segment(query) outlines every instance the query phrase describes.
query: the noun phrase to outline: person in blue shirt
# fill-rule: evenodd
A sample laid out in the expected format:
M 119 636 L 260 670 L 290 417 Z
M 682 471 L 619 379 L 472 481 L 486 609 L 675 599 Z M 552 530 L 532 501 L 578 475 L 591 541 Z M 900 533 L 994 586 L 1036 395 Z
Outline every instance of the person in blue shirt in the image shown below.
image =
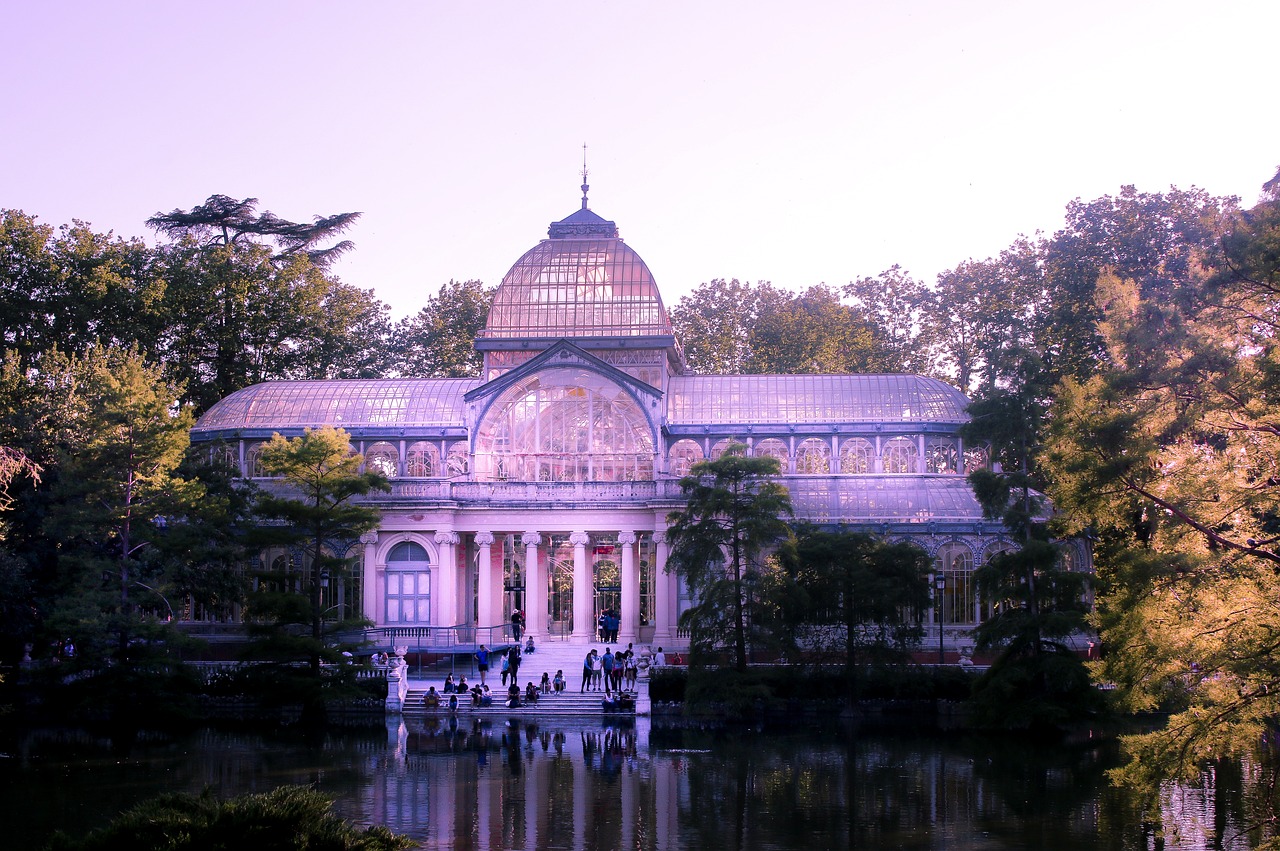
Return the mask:
M 611 694 L 612 674 L 614 666 L 614 657 L 610 649 L 607 646 L 605 652 L 602 658 L 603 675 L 604 684 L 606 695 Z
M 489 667 L 489 652 L 486 645 L 482 644 L 477 652 L 474 654 L 476 659 L 480 677 L 480 682 L 482 685 L 486 683 L 487 672 Z

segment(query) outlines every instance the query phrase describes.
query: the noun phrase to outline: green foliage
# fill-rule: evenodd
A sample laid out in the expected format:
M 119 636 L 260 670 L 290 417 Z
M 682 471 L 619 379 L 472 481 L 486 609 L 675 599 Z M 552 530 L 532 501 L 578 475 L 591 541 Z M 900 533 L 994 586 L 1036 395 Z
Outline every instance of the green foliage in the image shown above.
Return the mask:
M 1275 339 L 1278 283 L 1271 259 L 1280 221 L 1277 199 L 1265 193 L 1258 207 L 1230 222 L 1231 207 L 1197 193 L 1173 194 L 1163 203 L 1128 191 L 1114 202 L 1116 225 L 1104 260 L 1115 272 L 1100 275 L 1094 296 L 1107 358 L 1093 376 L 1062 382 L 1050 424 L 1046 462 L 1065 531 L 1089 529 L 1100 539 L 1096 562 L 1106 590 L 1096 616 L 1105 648 L 1097 676 L 1115 684 L 1118 704 L 1128 710 L 1163 709 L 1174 712 L 1165 728 L 1124 741 L 1131 763 L 1115 776 L 1153 797 L 1163 779 L 1194 776 L 1207 759 L 1246 755 L 1280 711 L 1274 685 L 1280 670 L 1276 539 L 1280 510 L 1274 483 L 1280 481 Z
M 670 550 L 667 569 L 676 571 L 689 587 L 698 602 L 682 616 L 682 624 L 691 630 L 691 646 L 695 663 L 722 648 L 731 647 L 738 670 L 746 670 L 748 639 L 767 640 L 767 633 L 758 626 L 768 623 L 772 606 L 760 593 L 766 552 L 790 533 L 784 518 L 792 515 L 789 492 L 771 479 L 780 473 L 776 458 L 747 456 L 742 444 L 731 444 L 719 459 L 697 463 L 679 484 L 687 499 L 685 509 L 668 515 Z
M 126 811 L 109 825 L 77 840 L 60 833 L 48 846 L 48 851 L 135 851 L 139 849 L 165 849 L 169 851 L 237 851 L 241 849 L 329 851 L 395 851 L 412 847 L 414 843 L 378 825 L 361 830 L 332 813 L 332 802 L 311 788 L 284 786 L 271 791 L 218 801 L 208 789 L 198 797 L 184 794 L 164 795 Z
M 916 701 L 962 701 L 969 698 L 977 676 L 972 671 L 956 667 L 934 669 L 913 664 L 863 666 L 853 671 L 827 666 L 756 666 L 742 673 L 731 668 L 683 669 L 660 669 L 650 687 L 651 698 L 656 702 L 682 702 L 687 714 L 711 712 L 738 717 L 752 717 L 762 709 L 783 710 L 790 706 L 805 705 L 837 711 L 850 706 L 850 695 L 854 702 L 895 700 Z
M 389 490 L 387 479 L 376 471 L 362 471 L 363 457 L 353 452 L 346 431 L 328 427 L 306 431 L 302 437 L 286 439 L 277 434 L 261 448 L 260 461 L 267 472 L 281 477 L 283 487 L 263 494 L 256 503 L 259 517 L 278 522 L 259 526 L 255 540 L 258 545 L 294 548 L 303 558 L 291 571 L 277 576 L 264 572 L 262 589 L 251 599 L 250 614 L 260 641 L 256 649 L 280 661 L 308 659 L 312 679 L 319 679 L 322 661 L 341 661 L 340 649 L 327 636 L 353 625 L 340 619 L 336 623 L 327 617 L 326 586 L 335 587 L 344 573 L 348 575 L 354 559 L 348 554 L 363 532 L 376 528 L 379 518 L 378 510 L 358 503 L 357 498 L 376 490 Z M 301 594 L 294 589 L 294 581 L 301 579 Z
M 26 360 L 56 348 L 79 356 L 97 344 L 127 348 L 133 345 L 148 347 L 160 334 L 162 323 L 161 304 L 166 286 L 154 267 L 152 253 L 140 239 L 122 239 L 92 232 L 87 224 L 78 221 L 55 230 L 21 211 L 0 210 L 0 346 Z
M 402 376 L 419 378 L 472 377 L 481 375 L 482 359 L 474 347 L 474 342 L 484 328 L 495 291 L 476 279 L 462 282 L 450 281 L 415 315 L 400 322 L 391 336 L 393 343 L 395 371 Z
M 178 473 L 189 446 L 189 431 L 194 421 L 190 410 L 175 407 L 177 389 L 166 383 L 157 369 L 145 363 L 138 352 L 95 348 L 68 362 L 80 416 L 73 426 L 75 439 L 60 447 L 56 462 L 58 477 L 52 484 L 43 524 L 46 535 L 62 544 L 57 560 L 56 588 L 62 595 L 49 618 L 50 626 L 75 639 L 82 658 L 90 662 L 109 655 L 121 662 L 129 656 L 132 639 L 146 624 L 169 619 L 173 613 L 157 588 L 170 565 L 158 545 L 169 519 L 193 509 L 206 493 L 203 485 Z
M 911 543 L 888 543 L 870 534 L 801 527 L 785 549 L 790 563 L 788 573 L 798 592 L 788 598 L 795 604 L 787 607 L 781 621 L 787 634 L 802 640 L 805 656 L 820 663 L 842 661 L 852 685 L 854 673 L 865 663 L 881 664 L 904 661 L 923 635 L 922 616 L 930 601 L 929 575 L 931 561 L 926 551 Z M 796 655 L 801 647 L 793 645 L 788 652 Z
M 1087 574 L 1062 568 L 1060 548 L 1042 539 L 1026 540 L 1019 551 L 998 554 L 975 572 L 980 595 L 993 604 L 994 612 L 974 629 L 978 652 L 1000 651 L 996 660 L 975 686 L 974 699 L 975 720 L 979 724 L 1007 729 L 1060 729 L 1071 723 L 1096 716 L 1104 708 L 1100 694 L 1094 687 L 1085 663 L 1065 639 L 1086 631 Z
M 190 237 L 203 246 L 232 246 L 253 243 L 271 243 L 279 250 L 272 260 L 279 263 L 286 263 L 303 256 L 313 265 L 321 268 L 354 248 L 354 244 L 346 240 L 321 248 L 320 244 L 348 230 L 362 214 L 351 212 L 316 218 L 313 223 L 303 224 L 281 219 L 269 211 L 257 212 L 258 198 L 238 200 L 222 195 L 211 195 L 204 204 L 187 211 L 176 209 L 168 213 L 157 213 L 146 222 L 149 226 L 170 237 Z
M 891 341 L 887 340 L 862 309 L 843 303 L 840 290 L 820 284 L 798 294 L 762 282 L 751 284 L 719 279 L 703 284 L 680 301 L 670 314 L 677 337 L 681 340 L 690 369 L 701 374 L 805 374 L 900 370 L 904 366 Z
M 187 399 L 201 411 L 236 390 L 266 380 L 375 377 L 387 363 L 382 349 L 388 333 L 387 308 L 369 292 L 342 284 L 301 255 L 281 262 L 268 247 L 250 241 L 206 246 L 188 238 L 156 249 L 168 286 L 163 307 L 166 331 L 158 343 L 156 355 L 177 379 L 187 384 Z

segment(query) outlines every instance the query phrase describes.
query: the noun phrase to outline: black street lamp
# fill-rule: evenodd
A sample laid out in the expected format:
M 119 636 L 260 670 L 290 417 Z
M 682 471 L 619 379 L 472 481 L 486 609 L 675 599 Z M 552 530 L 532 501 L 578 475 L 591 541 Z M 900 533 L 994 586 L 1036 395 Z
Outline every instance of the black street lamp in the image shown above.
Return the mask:
M 946 575 L 939 571 L 935 576 L 934 581 L 936 591 L 937 607 L 938 651 L 938 664 L 944 664 L 943 625 L 943 600 L 947 584 Z

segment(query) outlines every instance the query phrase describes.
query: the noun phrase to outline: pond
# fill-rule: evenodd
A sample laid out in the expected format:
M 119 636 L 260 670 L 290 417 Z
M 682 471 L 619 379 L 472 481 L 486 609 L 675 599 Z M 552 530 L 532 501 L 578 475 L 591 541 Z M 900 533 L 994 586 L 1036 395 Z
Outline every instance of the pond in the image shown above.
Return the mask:
M 162 792 L 212 790 L 221 796 L 263 791 L 285 784 L 311 784 L 333 799 L 338 813 L 360 824 L 384 824 L 431 849 L 821 849 L 1036 849 L 1249 848 L 1239 833 L 1240 811 L 1216 785 L 1237 787 L 1239 779 L 1210 777 L 1198 785 L 1168 790 L 1163 847 L 1137 823 L 1121 792 L 1107 786 L 1104 772 L 1114 761 L 1114 745 L 1088 736 L 1050 747 L 1018 741 L 947 734 L 871 735 L 841 728 L 774 730 L 690 726 L 642 718 L 615 725 L 577 721 L 536 724 L 498 721 L 475 725 L 463 720 L 389 721 L 385 730 L 332 733 L 312 742 L 289 734 L 254 734 L 207 729 L 183 738 L 141 734 L 125 742 L 67 730 L 35 730 L 7 737 L 0 762 L 0 815 L 9 849 L 38 848 L 57 827 L 76 835 L 103 824 L 123 808 Z M 1214 828 L 1226 837 L 1219 845 L 1205 837 Z

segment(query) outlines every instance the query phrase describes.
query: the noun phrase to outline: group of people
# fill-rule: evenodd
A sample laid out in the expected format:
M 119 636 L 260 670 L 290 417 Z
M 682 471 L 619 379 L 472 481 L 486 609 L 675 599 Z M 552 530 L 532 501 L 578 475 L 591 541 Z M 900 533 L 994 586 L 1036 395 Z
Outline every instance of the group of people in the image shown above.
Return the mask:
M 603 655 L 599 654 L 595 648 L 590 649 L 583 662 L 583 678 L 580 692 L 603 689 L 607 695 L 617 692 L 629 691 L 635 689 L 638 677 L 638 658 L 630 642 L 625 650 L 620 649 L 615 655 L 607 645 Z
M 617 643 L 620 624 L 620 618 L 618 612 L 614 609 L 610 608 L 603 611 L 598 619 L 598 630 L 599 640 L 603 643 Z
M 438 708 L 445 704 L 451 709 L 457 710 L 459 696 L 470 695 L 473 707 L 492 706 L 493 693 L 485 680 L 488 670 L 490 653 L 483 644 L 476 655 L 481 681 L 473 686 L 468 685 L 465 675 L 460 675 L 456 683 L 452 673 L 447 674 L 441 694 L 431 685 L 423 701 L 428 708 Z M 562 670 L 557 670 L 554 679 L 545 671 L 538 686 L 530 680 L 523 690 L 519 687 L 516 674 L 519 663 L 519 649 L 514 647 L 503 657 L 502 678 L 505 687 L 509 678 L 510 684 L 507 688 L 506 706 L 511 709 L 524 704 L 536 703 L 541 695 L 564 692 L 568 684 Z

